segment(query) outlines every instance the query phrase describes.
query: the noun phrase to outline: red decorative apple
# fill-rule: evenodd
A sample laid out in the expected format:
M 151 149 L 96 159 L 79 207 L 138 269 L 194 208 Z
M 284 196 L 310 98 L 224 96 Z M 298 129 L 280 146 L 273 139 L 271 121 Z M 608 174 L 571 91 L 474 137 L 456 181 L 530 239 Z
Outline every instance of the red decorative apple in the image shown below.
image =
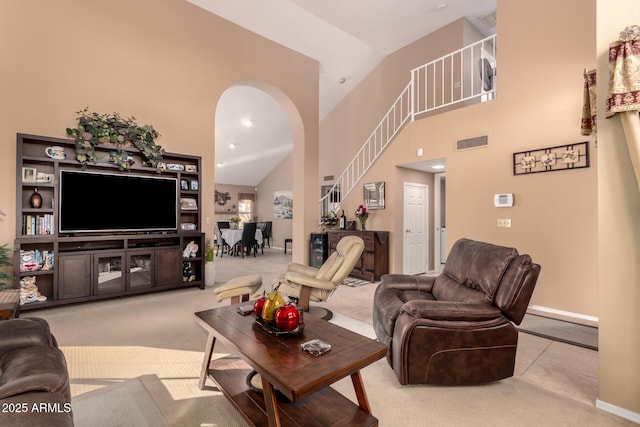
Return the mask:
M 298 326 L 300 321 L 300 315 L 298 309 L 294 303 L 290 303 L 281 307 L 277 309 L 275 316 L 275 324 L 278 329 L 285 331 L 291 331 L 295 330 Z
M 265 295 L 263 293 L 263 296 L 256 300 L 257 301 L 254 303 L 253 312 L 256 317 L 261 318 L 262 314 L 263 308 L 267 299 Z

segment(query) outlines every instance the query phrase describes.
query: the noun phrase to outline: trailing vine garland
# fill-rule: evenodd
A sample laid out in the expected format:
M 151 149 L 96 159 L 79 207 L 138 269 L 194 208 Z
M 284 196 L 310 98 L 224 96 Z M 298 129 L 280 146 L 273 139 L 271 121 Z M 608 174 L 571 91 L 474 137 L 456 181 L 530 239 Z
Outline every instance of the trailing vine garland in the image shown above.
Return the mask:
M 145 165 L 156 168 L 164 153 L 163 148 L 154 142 L 160 135 L 151 125 L 138 126 L 134 117 L 128 117 L 122 118 L 118 113 L 108 114 L 100 114 L 90 111 L 86 108 L 77 112 L 77 126 L 73 128 L 67 128 L 65 133 L 75 139 L 76 149 L 76 158 L 85 168 L 88 163 L 95 163 L 97 159 L 95 149 L 99 144 L 114 145 L 114 150 L 111 154 L 111 161 L 119 166 L 120 170 L 128 170 L 132 162 L 126 151 L 126 147 L 136 147 L 143 156 Z

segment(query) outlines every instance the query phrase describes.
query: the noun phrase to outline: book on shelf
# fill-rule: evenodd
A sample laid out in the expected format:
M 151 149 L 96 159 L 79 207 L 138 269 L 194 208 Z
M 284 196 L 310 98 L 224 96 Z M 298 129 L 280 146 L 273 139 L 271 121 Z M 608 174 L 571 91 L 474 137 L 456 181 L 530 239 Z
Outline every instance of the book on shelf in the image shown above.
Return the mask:
M 53 214 L 44 214 L 36 215 L 26 214 L 22 216 L 22 235 L 49 235 L 54 234 L 54 218 Z

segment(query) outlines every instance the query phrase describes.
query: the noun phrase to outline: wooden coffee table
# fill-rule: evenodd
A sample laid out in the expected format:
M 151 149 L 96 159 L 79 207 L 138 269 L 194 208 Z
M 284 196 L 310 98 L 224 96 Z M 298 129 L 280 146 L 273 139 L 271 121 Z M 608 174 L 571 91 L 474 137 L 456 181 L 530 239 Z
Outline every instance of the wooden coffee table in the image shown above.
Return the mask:
M 208 375 L 214 380 L 225 395 L 252 426 L 307 426 L 311 425 L 344 426 L 378 426 L 378 421 L 372 414 L 360 373 L 362 368 L 385 356 L 387 349 L 385 345 L 318 318 L 304 317 L 305 326 L 301 334 L 290 336 L 275 336 L 263 330 L 251 316 L 243 316 L 237 313 L 238 304 L 195 313 L 195 319 L 209 334 L 202 366 L 199 387 L 203 389 Z M 350 375 L 358 401 L 358 406 L 328 386 Z M 234 351 L 247 363 L 238 363 L 226 358 L 210 361 L 217 338 Z M 317 357 L 302 351 L 301 343 L 317 338 L 331 344 L 332 350 Z M 262 393 L 250 389 L 247 384 L 247 377 L 253 368 L 262 378 Z

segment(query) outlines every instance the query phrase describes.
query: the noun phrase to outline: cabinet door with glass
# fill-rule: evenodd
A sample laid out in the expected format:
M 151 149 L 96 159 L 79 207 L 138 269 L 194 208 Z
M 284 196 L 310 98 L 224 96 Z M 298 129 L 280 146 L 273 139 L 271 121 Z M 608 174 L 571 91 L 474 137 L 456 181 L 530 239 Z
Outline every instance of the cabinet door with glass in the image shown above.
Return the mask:
M 144 251 L 127 251 L 127 268 L 128 274 L 127 285 L 127 290 L 132 290 L 150 288 L 154 287 L 154 279 L 153 275 L 154 271 L 154 255 L 153 251 L 146 250 Z
M 124 255 L 122 252 L 106 252 L 104 253 L 97 253 L 93 255 L 93 264 L 94 272 L 93 295 L 99 295 L 121 292 L 125 290 Z

